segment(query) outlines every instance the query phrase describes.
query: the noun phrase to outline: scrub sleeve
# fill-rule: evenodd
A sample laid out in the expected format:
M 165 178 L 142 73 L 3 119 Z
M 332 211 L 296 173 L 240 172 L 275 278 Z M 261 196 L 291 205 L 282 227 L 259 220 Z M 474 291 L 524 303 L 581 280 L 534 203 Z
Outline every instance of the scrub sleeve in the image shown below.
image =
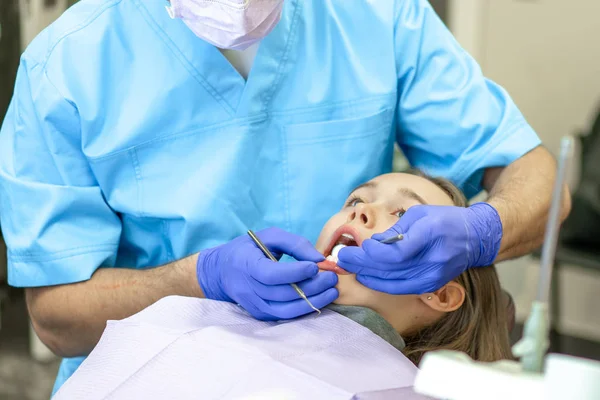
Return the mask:
M 525 119 L 507 92 L 500 86 L 484 77 L 478 64 L 456 41 L 426 0 L 398 0 L 396 4 L 395 32 L 396 68 L 398 76 L 397 141 L 411 165 L 432 175 L 447 177 L 463 190 L 469 198 L 480 192 L 484 169 L 496 166 L 506 166 L 539 145 L 541 141 Z
M 106 203 L 81 148 L 78 114 L 74 106 L 61 95 L 46 74 L 45 65 L 23 56 L 16 79 L 15 92 L 0 133 L 0 218 L 3 234 L 8 246 L 8 284 L 19 287 L 31 287 L 64 284 L 87 280 L 99 266 L 114 266 L 121 230 L 121 221 Z

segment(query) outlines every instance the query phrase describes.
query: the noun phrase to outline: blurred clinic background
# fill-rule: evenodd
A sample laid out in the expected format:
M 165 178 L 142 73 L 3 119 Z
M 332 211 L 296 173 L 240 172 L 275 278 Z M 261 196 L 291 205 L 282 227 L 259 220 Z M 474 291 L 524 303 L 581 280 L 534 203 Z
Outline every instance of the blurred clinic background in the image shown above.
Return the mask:
M 600 0 L 433 0 L 430 2 L 461 44 L 477 59 L 486 75 L 506 88 L 551 151 L 556 154 L 562 135 L 574 135 L 577 139 L 577 160 L 568 181 L 574 198 L 573 212 L 564 226 L 555 265 L 552 306 L 553 335 L 551 351 L 600 359 L 600 317 L 598 297 L 600 293 L 600 163 L 600 11 Z M 0 235 L 0 399 L 48 399 L 59 362 L 37 339 L 30 329 L 22 290 L 8 287 L 6 281 L 6 250 Z M 15 74 L 21 53 L 33 37 L 77 0 L 0 0 L 0 122 L 4 115 L 12 94 Z M 499 269 L 504 286 L 512 295 L 516 304 L 518 322 L 522 322 L 528 313 L 537 285 L 539 259 L 534 255 L 504 263 Z M 405 161 L 398 155 L 396 168 L 402 168 Z M 520 323 L 513 333 L 513 337 L 520 337 Z

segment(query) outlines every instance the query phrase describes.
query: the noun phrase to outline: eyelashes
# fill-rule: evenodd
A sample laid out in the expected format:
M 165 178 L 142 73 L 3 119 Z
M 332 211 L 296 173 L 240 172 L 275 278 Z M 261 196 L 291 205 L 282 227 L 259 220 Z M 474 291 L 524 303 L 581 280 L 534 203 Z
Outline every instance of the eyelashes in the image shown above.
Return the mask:
M 400 207 L 397 211 L 394 212 L 394 216 L 395 215 L 399 218 L 400 218 L 405 214 L 406 210 L 404 208 Z
M 360 203 L 364 203 L 364 201 L 359 197 L 355 195 L 351 195 L 349 199 L 346 201 L 345 206 L 348 207 L 355 207 L 356 205 Z
M 353 194 L 350 197 L 345 203 L 345 207 L 354 207 L 359 204 L 362 203 L 367 203 L 361 198 Z M 403 207 L 399 207 L 399 208 L 395 210 L 392 214 L 400 218 L 404 215 L 406 211 Z

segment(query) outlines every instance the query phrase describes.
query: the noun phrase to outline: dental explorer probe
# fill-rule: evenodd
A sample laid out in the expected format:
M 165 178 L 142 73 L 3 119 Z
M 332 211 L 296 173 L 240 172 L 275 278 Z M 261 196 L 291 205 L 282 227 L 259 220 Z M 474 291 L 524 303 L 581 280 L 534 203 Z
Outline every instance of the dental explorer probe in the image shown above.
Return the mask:
M 561 222 L 560 217 L 562 198 L 562 193 L 573 154 L 573 141 L 572 137 L 567 136 L 562 138 L 556 179 L 553 191 L 552 198 L 542 251 L 539 285 L 537 297 L 533 303 L 529 316 L 525 323 L 522 339 L 513 346 L 512 351 L 515 356 L 520 358 L 521 364 L 524 371 L 539 373 L 543 372 L 545 355 L 549 346 L 549 333 L 548 302 L 558 235 Z
M 251 230 L 248 230 L 247 233 L 264 254 L 267 257 L 274 262 L 278 262 L 278 261 L 269 250 Z M 321 311 L 313 305 L 302 290 L 295 283 L 291 283 L 292 288 L 296 291 L 301 298 L 315 311 L 319 314 L 321 314 Z
M 397 242 L 401 240 L 403 240 L 404 237 L 403 234 L 399 234 L 394 236 L 393 236 L 380 241 L 380 243 L 385 244 L 389 244 Z

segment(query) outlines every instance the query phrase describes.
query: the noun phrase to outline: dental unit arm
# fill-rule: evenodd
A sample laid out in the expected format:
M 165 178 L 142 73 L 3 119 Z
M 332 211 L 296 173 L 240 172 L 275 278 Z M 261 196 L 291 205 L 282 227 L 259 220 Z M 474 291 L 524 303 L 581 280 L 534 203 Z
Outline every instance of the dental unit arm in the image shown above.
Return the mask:
M 492 363 L 477 362 L 460 352 L 443 350 L 430 352 L 423 357 L 414 387 L 416 392 L 435 398 L 453 400 L 472 400 L 484 398 L 489 400 L 512 399 L 542 399 L 546 400 L 571 399 L 585 400 L 600 399 L 600 362 L 558 354 L 546 354 L 549 344 L 548 300 L 560 221 L 560 214 L 562 192 L 573 151 L 573 139 L 565 136 L 561 142 L 558 170 L 543 248 L 538 294 L 524 327 L 523 337 L 512 348 L 513 353 L 520 361 L 503 360 Z

